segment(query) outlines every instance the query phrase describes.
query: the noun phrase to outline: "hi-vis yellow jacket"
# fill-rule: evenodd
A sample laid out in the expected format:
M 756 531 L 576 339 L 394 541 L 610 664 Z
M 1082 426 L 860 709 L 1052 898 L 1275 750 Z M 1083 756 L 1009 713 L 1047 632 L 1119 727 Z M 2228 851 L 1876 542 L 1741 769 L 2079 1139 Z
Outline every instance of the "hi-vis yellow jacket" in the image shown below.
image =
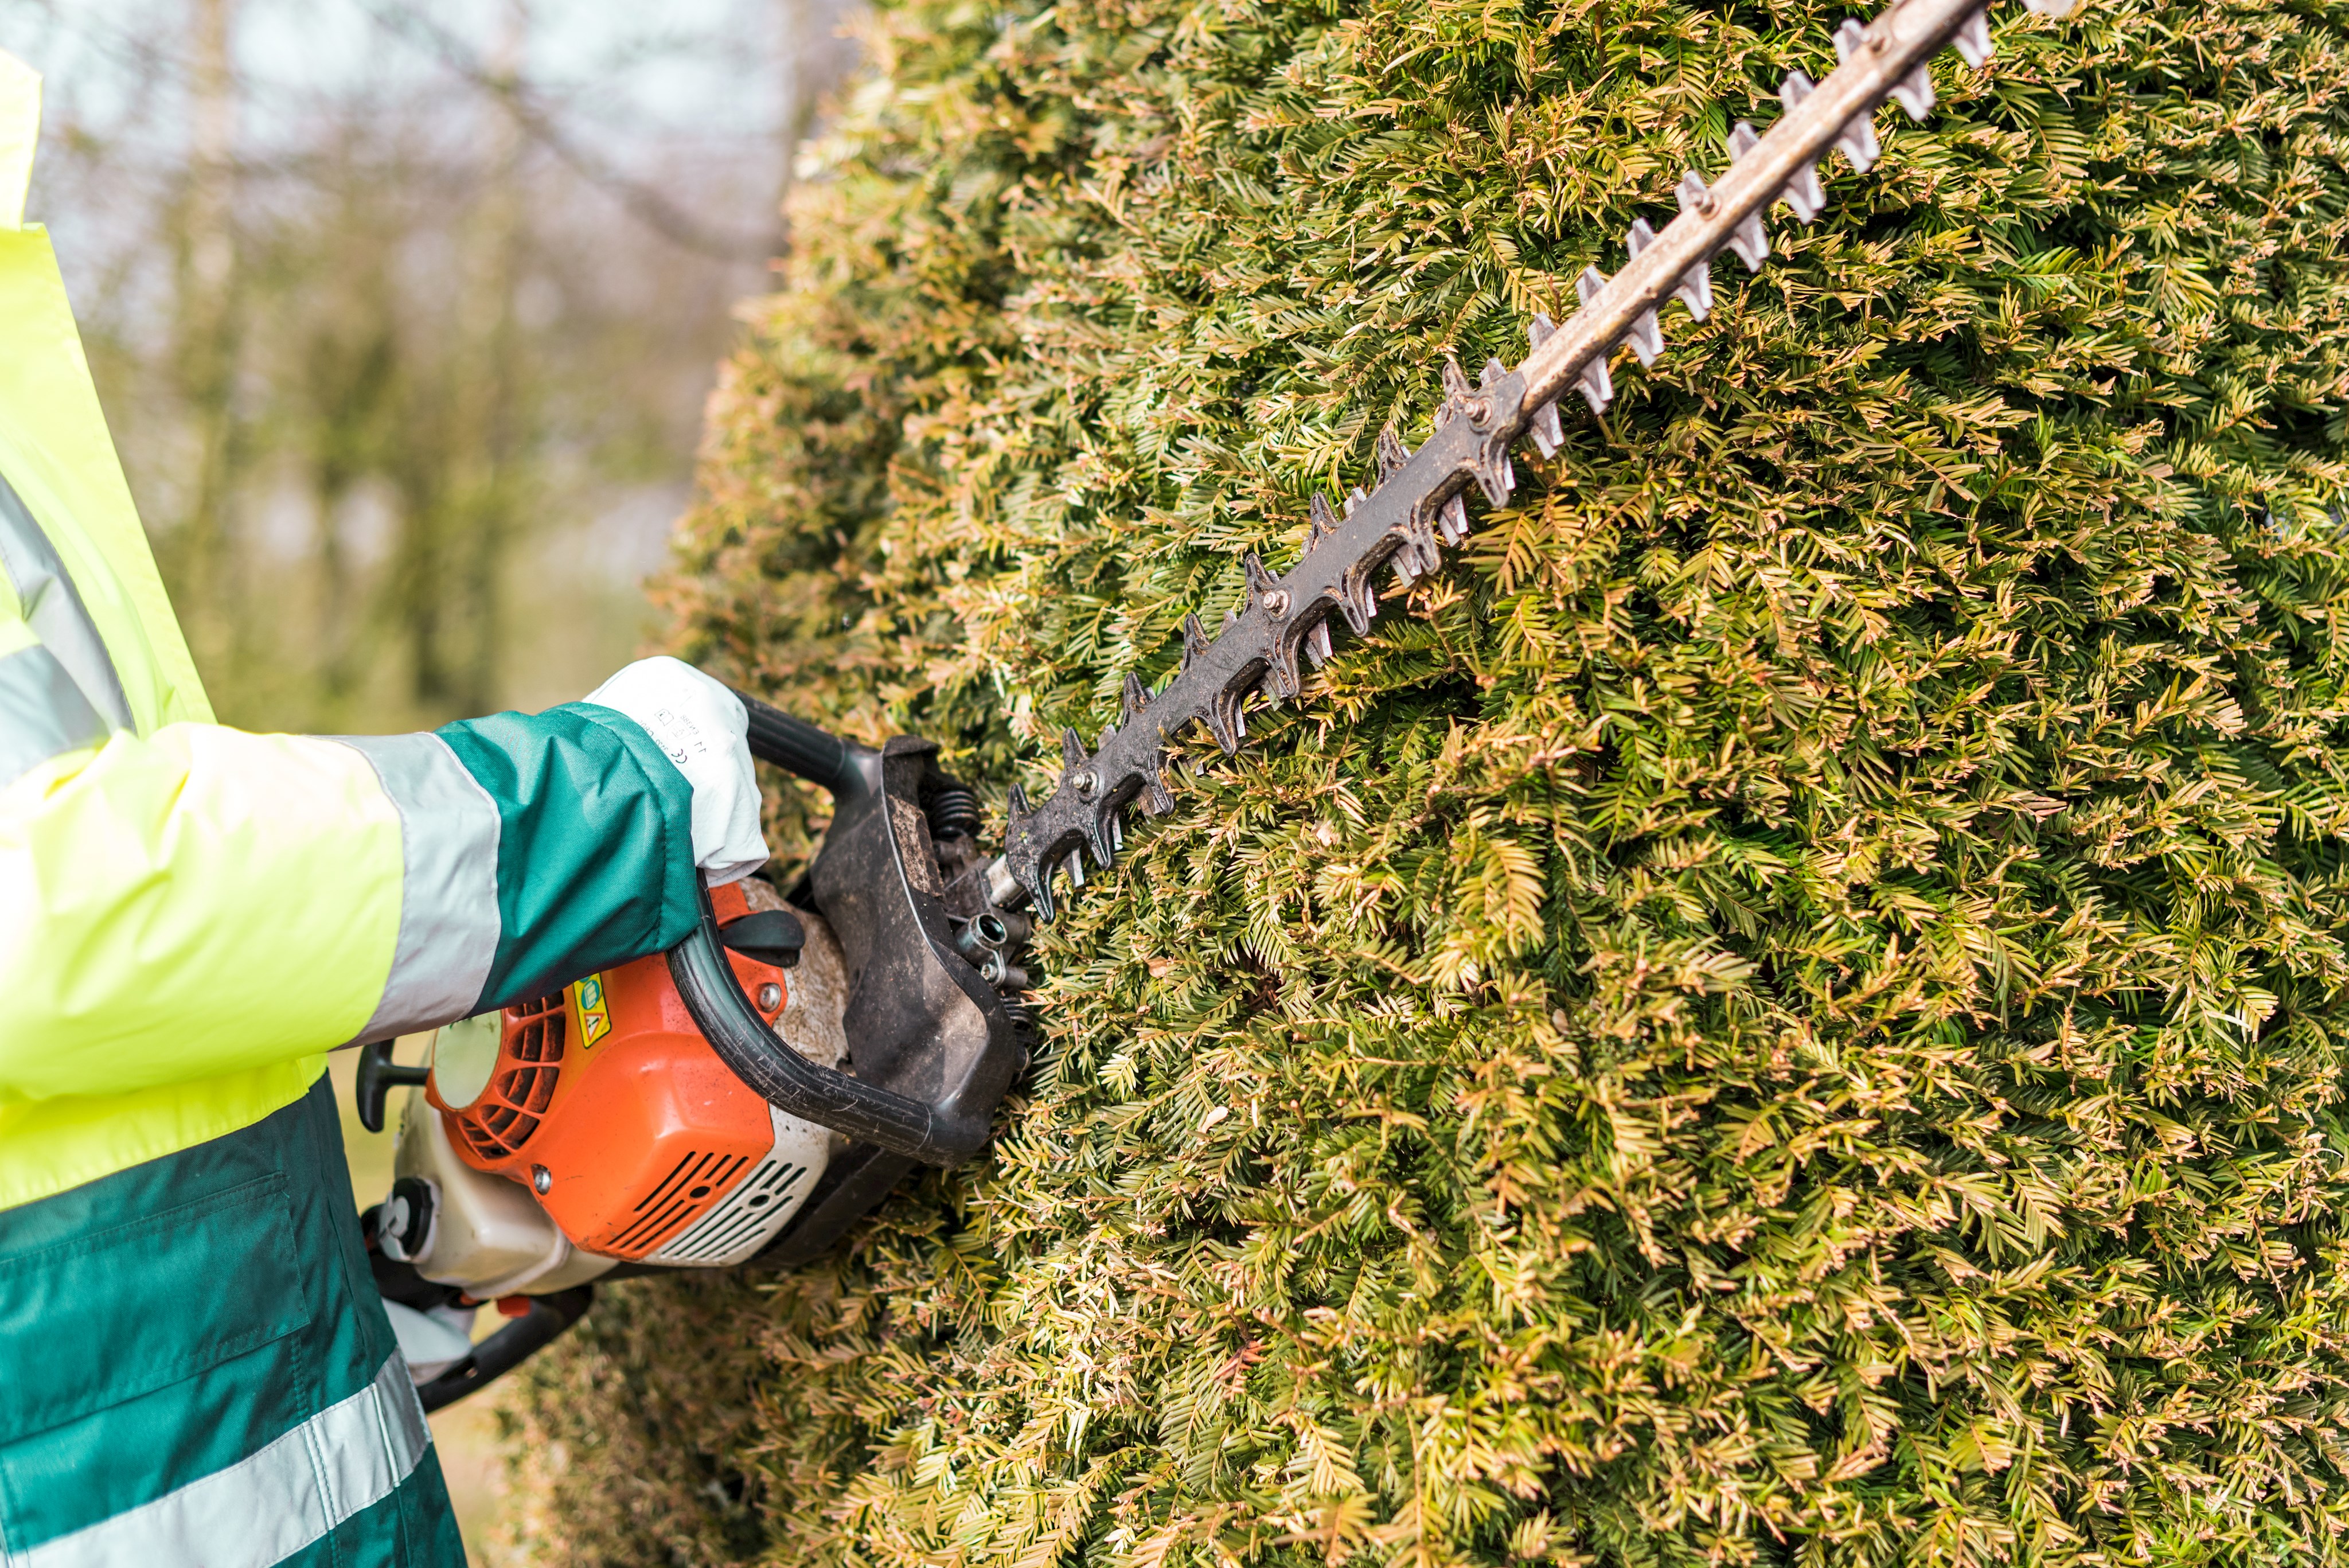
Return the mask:
M 579 704 L 452 725 L 431 734 L 345 739 L 248 734 L 216 725 L 167 600 L 100 411 L 47 234 L 21 221 L 39 115 L 38 77 L 0 52 L 0 1210 L 249 1126 L 305 1094 L 336 1045 L 419 1029 L 528 996 L 679 940 L 694 914 L 689 786 L 643 730 L 613 711 Z

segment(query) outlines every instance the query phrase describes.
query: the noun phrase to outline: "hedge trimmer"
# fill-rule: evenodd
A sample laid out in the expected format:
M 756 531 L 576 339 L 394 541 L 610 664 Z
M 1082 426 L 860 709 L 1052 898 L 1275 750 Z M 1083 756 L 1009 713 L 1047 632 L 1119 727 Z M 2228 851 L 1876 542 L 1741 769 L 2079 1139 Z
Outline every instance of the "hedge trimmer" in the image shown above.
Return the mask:
M 388 1046 L 368 1046 L 360 1067 L 362 1119 L 380 1127 L 388 1086 L 412 1083 L 392 1195 L 367 1216 L 385 1293 L 420 1323 L 440 1313 L 448 1356 L 412 1355 L 429 1407 L 465 1394 L 560 1333 L 585 1307 L 593 1279 L 653 1268 L 803 1262 L 827 1247 L 916 1164 L 956 1165 L 984 1146 L 992 1112 L 1025 1062 L 1018 1001 L 1028 917 L 1052 919 L 1063 873 L 1071 894 L 1116 863 L 1129 807 L 1169 811 L 1168 752 L 1196 723 L 1228 754 L 1245 742 L 1249 699 L 1296 700 L 1304 662 L 1330 658 L 1334 619 L 1361 637 L 1377 616 L 1381 569 L 1408 588 L 1469 535 L 1468 492 L 1502 506 L 1516 484 L 1511 449 L 1526 439 L 1546 458 L 1564 444 L 1557 401 L 1571 389 L 1602 413 L 1614 395 L 1608 361 L 1620 346 L 1649 365 L 1662 351 L 1661 310 L 1675 299 L 1700 321 L 1712 309 L 1711 262 L 1724 250 L 1757 271 L 1769 253 L 1764 216 L 1781 201 L 1806 223 L 1825 206 L 1817 162 L 1837 149 L 1863 172 L 1879 155 L 1872 114 L 1888 98 L 1921 121 L 1934 100 L 1927 62 L 1946 44 L 1978 67 L 1992 52 L 1982 0 L 1897 0 L 1870 25 L 1847 19 L 1833 36 L 1840 65 L 1821 82 L 1793 70 L 1779 88 L 1784 112 L 1766 135 L 1737 121 L 1718 184 L 1688 171 L 1677 187 L 1680 213 L 1659 232 L 1642 218 L 1625 235 L 1629 263 L 1611 279 L 1591 265 L 1577 280 L 1581 307 L 1561 325 L 1536 315 L 1526 358 L 1514 369 L 1489 359 L 1475 380 L 1447 360 L 1432 436 L 1413 451 L 1390 429 L 1377 439 L 1378 482 L 1338 504 L 1314 497 L 1299 560 L 1282 576 L 1247 555 L 1245 600 L 1213 636 L 1186 616 L 1178 671 L 1155 692 L 1128 674 L 1117 722 L 1091 747 L 1067 729 L 1060 780 L 1039 805 L 1013 788 L 1002 854 L 984 856 L 976 797 L 936 770 L 931 743 L 900 736 L 877 751 L 841 740 L 748 697 L 751 753 L 832 792 L 835 815 L 808 874 L 785 895 L 757 880 L 705 896 L 700 927 L 674 950 L 584 980 L 555 995 L 442 1031 L 430 1070 L 392 1067 Z M 469 1347 L 455 1324 L 490 1298 L 521 1320 Z M 2041 14 L 2064 15 L 2072 0 L 2024 0 Z

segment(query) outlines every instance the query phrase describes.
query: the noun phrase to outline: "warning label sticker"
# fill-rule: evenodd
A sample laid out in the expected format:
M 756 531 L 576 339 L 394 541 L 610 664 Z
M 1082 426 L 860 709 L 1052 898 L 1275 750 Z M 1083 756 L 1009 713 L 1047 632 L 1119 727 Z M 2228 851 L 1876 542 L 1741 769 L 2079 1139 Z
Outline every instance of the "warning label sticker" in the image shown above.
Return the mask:
M 592 1048 L 611 1028 L 609 1011 L 601 975 L 597 973 L 583 979 L 573 989 L 581 1031 L 581 1049 Z

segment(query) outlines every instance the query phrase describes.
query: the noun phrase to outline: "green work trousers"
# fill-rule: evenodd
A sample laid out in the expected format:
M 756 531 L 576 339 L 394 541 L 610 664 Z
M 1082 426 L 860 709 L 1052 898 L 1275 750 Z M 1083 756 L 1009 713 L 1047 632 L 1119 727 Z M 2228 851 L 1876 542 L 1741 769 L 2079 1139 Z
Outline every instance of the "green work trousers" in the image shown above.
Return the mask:
M 427 1428 L 366 1262 L 327 1079 L 323 1075 L 302 1099 L 241 1130 L 0 1213 L 0 1568 L 265 1568 L 281 1563 L 356 1568 L 461 1568 L 465 1559 Z

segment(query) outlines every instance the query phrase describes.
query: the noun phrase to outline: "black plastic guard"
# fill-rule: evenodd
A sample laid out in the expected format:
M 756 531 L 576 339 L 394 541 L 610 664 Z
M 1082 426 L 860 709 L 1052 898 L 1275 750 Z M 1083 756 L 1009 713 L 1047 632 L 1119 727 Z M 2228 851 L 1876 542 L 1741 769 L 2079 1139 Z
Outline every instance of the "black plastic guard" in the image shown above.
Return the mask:
M 843 1023 L 850 1054 L 841 1072 L 810 1064 L 771 1033 L 736 985 L 706 906 L 701 926 L 669 956 L 681 997 L 713 1049 L 745 1083 L 784 1111 L 850 1137 L 799 1217 L 761 1255 L 762 1262 L 798 1262 L 818 1254 L 874 1205 L 916 1163 L 950 1167 L 984 1147 L 992 1114 L 1025 1061 L 1007 1003 L 954 947 L 954 929 L 921 793 L 936 749 L 930 742 L 897 736 L 878 751 L 840 740 L 747 697 L 752 753 L 822 785 L 833 794 L 834 817 L 800 894 L 824 918 L 843 949 L 851 991 Z

